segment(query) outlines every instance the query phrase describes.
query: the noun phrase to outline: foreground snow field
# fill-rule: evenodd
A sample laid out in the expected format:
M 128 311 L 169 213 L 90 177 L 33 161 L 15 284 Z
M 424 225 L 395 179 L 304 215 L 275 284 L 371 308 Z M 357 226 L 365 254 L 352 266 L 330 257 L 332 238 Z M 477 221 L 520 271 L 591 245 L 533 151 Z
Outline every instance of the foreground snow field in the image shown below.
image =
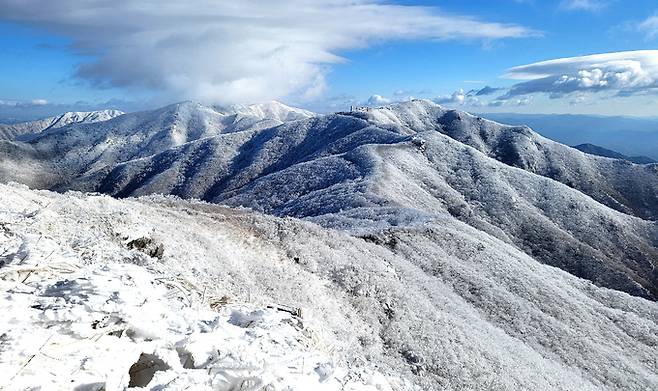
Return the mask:
M 9 389 L 122 389 L 130 385 L 158 389 L 286 390 L 529 389 L 616 389 L 645 390 L 658 388 L 658 308 L 654 302 L 597 286 L 554 267 L 544 265 L 507 243 L 452 218 L 443 216 L 401 228 L 375 229 L 360 238 L 292 218 L 278 218 L 254 212 L 163 196 L 118 200 L 105 196 L 30 190 L 20 185 L 0 185 L 0 311 L 0 386 Z
M 205 296 L 210 292 L 165 268 L 151 263 L 139 253 L 132 254 L 107 247 L 104 262 L 87 259 L 83 253 L 102 243 L 102 238 L 94 243 L 63 243 L 61 238 L 45 236 L 39 229 L 30 229 L 36 215 L 28 211 L 2 207 L 3 225 L 0 313 L 4 314 L 0 326 L 0 388 L 13 390 L 36 389 L 116 390 L 146 386 L 150 389 L 243 390 L 275 389 L 298 390 L 393 390 L 414 388 L 398 379 L 390 379 L 371 369 L 365 361 L 341 367 L 330 347 L 324 346 L 312 328 L 305 327 L 303 320 L 286 307 L 249 303 L 235 304 L 227 297 Z M 71 229 L 69 240 L 88 240 L 80 230 L 91 228 L 82 222 L 76 227 L 49 226 L 53 229 Z M 130 233 L 119 241 L 131 243 Z M 28 208 L 39 204 L 20 203 Z
M 280 310 L 250 305 L 226 304 L 213 311 L 203 302 L 189 303 L 196 291 L 179 291 L 181 282 L 174 277 L 152 273 L 140 266 L 115 264 L 84 266 L 74 263 L 54 261 L 44 266 L 27 265 L 6 270 L 4 274 L 28 270 L 29 276 L 3 282 L 4 293 L 0 307 L 6 322 L 1 329 L 3 338 L 2 385 L 8 389 L 57 389 L 116 390 L 125 388 L 223 390 L 285 389 L 292 390 L 384 390 L 401 389 L 400 385 L 392 386 L 384 376 L 363 366 L 349 369 L 338 366 L 329 351 L 319 350 L 311 329 L 305 329 L 301 320 Z

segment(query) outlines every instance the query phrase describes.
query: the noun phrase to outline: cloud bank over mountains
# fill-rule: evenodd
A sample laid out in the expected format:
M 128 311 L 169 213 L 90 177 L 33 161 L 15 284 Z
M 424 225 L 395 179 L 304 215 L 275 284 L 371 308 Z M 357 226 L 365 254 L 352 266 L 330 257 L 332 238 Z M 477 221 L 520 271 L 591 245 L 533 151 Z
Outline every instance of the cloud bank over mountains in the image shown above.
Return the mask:
M 468 16 L 445 13 L 436 8 L 394 5 L 380 0 L 296 0 L 283 3 L 258 0 L 235 2 L 218 2 L 207 0 L 196 0 L 182 3 L 174 1 L 86 1 L 0 0 L 0 16 L 6 20 L 35 25 L 70 38 L 73 50 L 88 56 L 79 66 L 76 75 L 100 87 L 149 88 L 163 93 L 173 99 L 195 99 L 220 103 L 252 102 L 294 96 L 311 98 L 325 89 L 325 75 L 330 65 L 344 61 L 340 54 L 344 50 L 360 48 L 391 40 L 490 40 L 528 36 L 536 33 L 519 25 L 484 22 Z
M 641 93 L 658 88 L 658 50 L 643 50 L 600 54 L 551 60 L 511 68 L 506 77 L 519 80 L 527 80 L 513 86 L 508 92 L 507 96 L 515 96 L 536 93 L 546 93 L 556 99 L 568 94 L 583 92 L 611 92 L 621 96 L 626 96 Z
M 510 68 L 502 78 L 517 82 L 506 88 L 486 86 L 479 89 L 468 90 L 458 89 L 451 94 L 432 98 L 436 103 L 453 106 L 477 108 L 486 107 L 523 106 L 530 104 L 535 95 L 544 95 L 551 99 L 567 98 L 574 102 L 583 102 L 589 97 L 599 93 L 609 97 L 625 97 L 650 94 L 658 90 L 658 50 L 644 50 L 642 51 L 626 51 L 582 56 L 549 60 Z M 383 102 L 391 100 L 378 95 L 378 101 Z
M 355 104 L 375 106 L 418 98 L 426 98 L 445 105 L 469 109 L 530 106 L 545 108 L 549 98 L 560 111 L 566 107 L 592 105 L 595 99 L 650 95 L 658 86 L 658 50 L 650 50 L 595 54 L 536 62 L 534 58 L 509 63 L 491 74 L 472 74 L 477 83 L 452 84 L 447 91 L 442 85 L 411 86 L 400 83 L 398 91 L 383 91 L 378 87 L 363 91 L 329 91 L 326 77 L 334 65 L 347 62 L 350 51 L 406 40 L 423 41 L 460 41 L 485 43 L 504 38 L 534 37 L 542 40 L 550 37 L 523 25 L 490 22 L 467 15 L 450 13 L 435 7 L 400 5 L 384 0 L 294 0 L 274 3 L 261 0 L 250 0 L 234 3 L 194 0 L 181 4 L 172 0 L 154 1 L 63 0 L 56 3 L 40 0 L 0 0 L 0 20 L 35 27 L 69 39 L 68 50 L 80 56 L 81 61 L 73 71 L 74 82 L 83 81 L 94 89 L 110 88 L 128 94 L 127 98 L 113 99 L 105 106 L 94 103 L 64 103 L 44 92 L 18 100 L 10 96 L 0 98 L 0 122 L 14 122 L 50 116 L 65 111 L 89 111 L 106 108 L 133 111 L 189 99 L 207 103 L 230 104 L 283 100 L 320 112 L 344 110 Z M 612 1 L 566 0 L 553 5 L 565 11 L 595 11 L 610 8 Z M 658 37 L 657 16 L 634 23 L 632 30 L 650 40 Z M 151 98 L 135 98 L 146 91 Z M 652 98 L 648 96 L 643 103 L 648 107 Z M 527 65 L 504 69 L 527 61 Z

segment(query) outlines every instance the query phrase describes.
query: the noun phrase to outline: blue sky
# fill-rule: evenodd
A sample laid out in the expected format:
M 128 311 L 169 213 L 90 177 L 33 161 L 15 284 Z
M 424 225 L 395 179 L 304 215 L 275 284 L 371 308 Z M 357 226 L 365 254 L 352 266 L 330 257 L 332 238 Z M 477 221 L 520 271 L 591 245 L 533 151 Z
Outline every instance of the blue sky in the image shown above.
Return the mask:
M 658 105 L 658 53 L 629 51 L 653 50 L 658 44 L 658 5 L 653 1 L 540 0 L 352 1 L 285 1 L 272 8 L 272 2 L 244 1 L 245 5 L 228 7 L 222 1 L 194 0 L 184 6 L 149 0 L 134 3 L 118 0 L 109 8 L 107 2 L 62 0 L 56 9 L 50 9 L 47 2 L 35 0 L 16 1 L 0 0 L 0 115 L 33 116 L 64 109 L 92 109 L 109 105 L 130 111 L 187 99 L 216 103 L 243 103 L 274 98 L 320 111 L 342 109 L 351 104 L 380 103 L 419 97 L 477 112 L 574 113 L 656 116 Z M 601 57 L 569 60 L 566 64 L 535 65 L 541 61 L 617 52 L 614 58 Z M 476 95 L 485 86 L 500 88 L 494 94 Z M 245 22 L 244 16 L 262 13 L 264 17 Z M 205 7 L 210 11 L 202 15 L 191 10 Z M 510 69 L 530 65 L 515 73 Z

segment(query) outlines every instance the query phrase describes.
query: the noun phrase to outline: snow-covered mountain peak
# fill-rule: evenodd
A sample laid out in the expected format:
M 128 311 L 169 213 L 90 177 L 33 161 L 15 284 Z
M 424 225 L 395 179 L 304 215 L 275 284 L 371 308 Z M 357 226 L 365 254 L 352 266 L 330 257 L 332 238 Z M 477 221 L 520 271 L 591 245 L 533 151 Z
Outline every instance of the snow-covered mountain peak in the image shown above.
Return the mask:
M 396 126 L 402 128 L 407 133 L 414 133 L 421 130 L 435 129 L 438 117 L 439 118 L 447 112 L 452 111 L 429 100 L 423 99 L 415 99 L 408 101 L 395 103 L 383 106 L 358 108 L 350 112 L 349 114 L 366 120 L 379 126 L 385 127 Z
M 121 111 L 112 109 L 86 112 L 68 112 L 55 116 L 43 119 L 32 121 L 8 125 L 0 125 L 0 140 L 7 139 L 14 139 L 18 137 L 34 135 L 50 129 L 56 129 L 73 124 L 85 124 L 103 122 L 125 114 Z
M 277 122 L 274 125 L 286 122 L 310 118 L 316 116 L 317 114 L 300 108 L 292 107 L 277 101 L 271 101 L 253 104 L 215 105 L 208 105 L 200 102 L 192 101 L 183 101 L 165 107 L 160 110 L 177 118 L 184 118 L 196 113 L 201 113 L 205 116 L 210 116 L 231 117 L 231 120 L 237 122 L 246 120 L 253 122 L 268 120 Z
M 285 122 L 296 120 L 309 118 L 315 116 L 315 113 L 302 109 L 289 106 L 277 101 L 270 101 L 270 102 L 248 105 L 245 110 L 240 111 L 241 114 L 245 114 L 280 120 L 280 121 Z
M 215 106 L 215 109 L 228 115 L 238 115 L 263 119 L 276 120 L 282 122 L 286 122 L 310 118 L 318 115 L 310 111 L 290 106 L 278 101 L 273 100 L 271 101 L 253 104 L 243 105 Z
M 117 117 L 126 113 L 121 111 L 112 109 L 101 110 L 88 112 L 66 112 L 58 117 L 52 117 L 57 118 L 51 127 L 59 127 L 74 123 L 92 123 L 104 121 Z

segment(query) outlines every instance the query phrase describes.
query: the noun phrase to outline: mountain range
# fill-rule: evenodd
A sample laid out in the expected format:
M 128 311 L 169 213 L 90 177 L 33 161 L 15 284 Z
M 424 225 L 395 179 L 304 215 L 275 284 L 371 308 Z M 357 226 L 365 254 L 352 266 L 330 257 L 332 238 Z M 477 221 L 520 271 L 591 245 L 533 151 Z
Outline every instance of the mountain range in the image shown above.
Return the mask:
M 598 146 L 592 144 L 586 143 L 573 146 L 575 148 L 583 152 L 588 153 L 594 155 L 613 158 L 618 159 L 630 161 L 634 163 L 641 164 L 649 164 L 658 163 L 658 161 L 648 157 L 644 156 L 627 156 L 615 151 Z
M 542 137 L 527 127 L 507 126 L 419 100 L 393 106 L 320 116 L 272 103 L 268 109 L 254 108 L 226 111 L 190 102 L 172 105 L 159 110 L 123 115 L 105 122 L 74 124 L 41 132 L 26 142 L 3 142 L 0 146 L 5 152 L 0 177 L 4 181 L 17 180 L 38 188 L 100 192 L 120 197 L 162 193 L 236 206 L 246 206 L 272 215 L 305 218 L 323 225 L 363 233 L 375 225 L 380 228 L 411 225 L 448 215 L 519 247 L 542 262 L 553 265 L 599 284 L 648 298 L 658 298 L 656 227 L 654 222 L 658 217 L 658 165 L 639 165 L 621 160 L 592 156 Z
M 196 267 L 195 278 L 209 282 L 218 279 L 233 292 L 243 292 L 238 283 L 217 270 L 223 270 L 266 295 L 274 292 L 293 305 L 319 309 L 333 333 L 352 335 L 358 346 L 344 349 L 399 372 L 426 388 L 489 388 L 642 389 L 657 387 L 656 340 L 658 285 L 658 164 L 642 164 L 589 154 L 543 137 L 526 126 L 508 126 L 421 99 L 387 106 L 319 115 L 274 102 L 249 106 L 217 107 L 185 102 L 150 111 L 121 115 L 101 122 L 72 124 L 33 132 L 30 136 L 0 141 L 0 182 L 16 181 L 38 189 L 102 193 L 120 198 L 144 197 L 111 203 L 126 215 L 130 205 L 143 213 L 153 227 L 167 226 L 157 240 L 186 244 L 186 250 L 170 250 L 164 262 L 178 268 Z M 296 270 L 278 282 L 250 281 L 235 261 L 223 260 L 208 266 L 200 254 L 222 260 L 222 250 L 231 246 L 225 232 L 248 230 L 259 244 L 281 254 L 282 260 L 253 266 L 248 255 L 238 264 L 259 269 L 264 277 L 283 264 Z M 85 218 L 65 204 L 72 201 L 99 221 L 88 228 L 102 237 L 112 223 L 101 219 L 105 197 L 70 200 L 48 192 L 33 196 L 52 198 L 62 213 L 75 214 L 74 222 Z M 304 283 L 296 278 L 297 268 L 322 281 L 312 290 L 337 289 L 328 305 L 314 302 L 311 292 L 289 290 Z M 325 308 L 337 299 L 353 310 L 359 331 L 345 331 L 343 320 L 328 319 L 335 311 Z M 193 250 L 197 239 L 175 228 L 194 223 L 197 231 L 222 243 Z M 3 189 L 29 198 L 28 190 Z M 188 199 L 157 198 L 156 193 Z M 199 257 L 190 260 L 189 251 L 199 251 Z M 239 209 L 222 209 L 215 203 Z
M 509 113 L 482 113 L 481 116 L 503 123 L 517 125 L 527 125 L 544 136 L 567 145 L 577 145 L 589 143 L 619 152 L 627 156 L 646 156 L 654 160 L 658 160 L 658 117 L 607 116 L 572 114 L 531 114 Z
M 0 140 L 8 140 L 27 137 L 42 132 L 46 130 L 59 128 L 70 124 L 81 123 L 92 123 L 105 121 L 123 114 L 123 112 L 116 110 L 110 109 L 106 110 L 87 112 L 67 112 L 60 115 L 39 120 L 9 124 L 0 124 Z

